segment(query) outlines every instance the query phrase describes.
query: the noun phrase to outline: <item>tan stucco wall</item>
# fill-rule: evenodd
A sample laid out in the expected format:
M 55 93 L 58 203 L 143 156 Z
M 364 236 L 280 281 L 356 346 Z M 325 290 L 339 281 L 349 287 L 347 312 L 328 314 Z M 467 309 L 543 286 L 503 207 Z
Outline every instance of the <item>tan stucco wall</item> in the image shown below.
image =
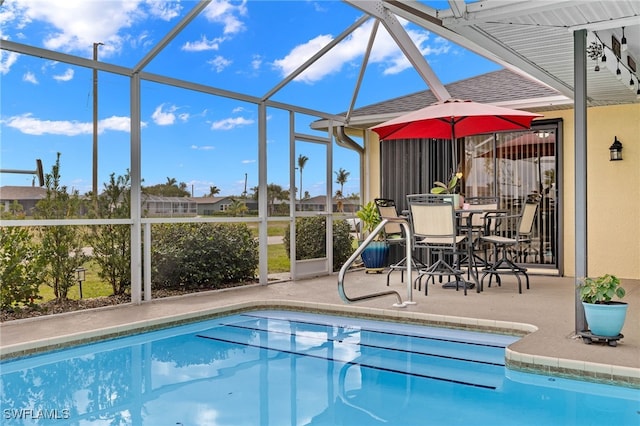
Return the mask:
M 364 202 L 380 197 L 381 172 L 380 167 L 380 145 L 378 135 L 373 132 L 369 132 L 369 137 L 365 139 L 365 148 L 366 152 L 365 157 L 365 178 L 369 184 L 365 183 L 365 193 Z
M 588 273 L 591 277 L 611 272 L 621 278 L 640 279 L 640 104 L 588 108 L 587 113 L 587 210 Z M 561 237 L 564 241 L 563 262 L 564 276 L 575 276 L 575 236 L 574 216 L 575 212 L 574 121 L 574 110 L 541 112 L 545 119 L 563 119 L 563 127 L 564 213 L 563 217 L 564 231 Z M 370 142 L 367 146 L 366 174 L 369 183 L 364 200 L 374 199 L 380 192 L 379 142 L 375 133 L 371 132 Z M 613 142 L 615 135 L 623 144 L 623 161 L 609 161 L 609 147 Z
M 588 108 L 587 113 L 587 236 L 588 275 L 595 276 L 610 272 L 622 278 L 640 279 L 640 104 Z M 573 110 L 543 113 L 546 118 L 562 118 L 564 135 L 564 182 L 564 271 L 567 276 L 575 276 L 575 236 L 574 218 L 575 212 L 574 115 Z M 614 142 L 614 135 L 623 143 L 623 161 L 609 161 L 609 146 Z

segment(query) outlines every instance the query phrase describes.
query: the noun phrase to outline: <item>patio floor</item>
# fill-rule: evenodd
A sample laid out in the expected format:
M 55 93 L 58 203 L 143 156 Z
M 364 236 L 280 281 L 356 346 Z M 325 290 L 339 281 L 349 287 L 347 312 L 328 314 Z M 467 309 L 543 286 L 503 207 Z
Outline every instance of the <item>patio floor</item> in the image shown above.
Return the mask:
M 615 348 L 599 343 L 587 344 L 574 336 L 574 279 L 536 275 L 531 275 L 531 289 L 518 294 L 515 278 L 506 276 L 501 287 L 494 285 L 478 295 L 473 289 L 465 297 L 462 291 L 444 289 L 439 285 L 430 284 L 428 297 L 423 292 L 413 291 L 413 300 L 417 303 L 403 308 L 394 308 L 395 297 L 389 296 L 349 305 L 342 302 L 337 291 L 337 275 L 326 277 L 245 287 L 156 300 L 140 305 L 126 305 L 2 323 L 0 327 L 0 354 L 3 359 L 35 351 L 43 347 L 51 348 L 94 339 L 98 336 L 129 333 L 132 329 L 157 326 L 162 323 L 182 321 L 231 309 L 238 309 L 300 306 L 305 309 L 326 310 L 337 313 L 387 316 L 395 320 L 420 320 L 424 322 L 463 327 L 487 327 L 497 329 L 535 330 L 510 346 L 507 352 L 507 363 L 513 368 L 571 376 L 583 376 L 599 381 L 620 383 L 640 389 L 640 280 L 622 280 L 628 294 L 624 300 L 630 305 L 623 331 L 624 337 Z M 346 293 L 351 297 L 386 290 L 386 274 L 367 274 L 361 270 L 348 273 L 345 280 Z M 390 288 L 397 290 L 405 301 L 408 293 L 406 284 L 401 283 L 399 272 L 393 272 Z

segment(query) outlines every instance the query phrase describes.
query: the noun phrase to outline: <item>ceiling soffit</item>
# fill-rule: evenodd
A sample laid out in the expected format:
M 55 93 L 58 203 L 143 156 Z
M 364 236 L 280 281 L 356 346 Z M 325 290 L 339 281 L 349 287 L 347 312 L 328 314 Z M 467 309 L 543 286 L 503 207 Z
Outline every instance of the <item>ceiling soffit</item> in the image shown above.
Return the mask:
M 472 3 L 450 2 L 455 8 L 437 11 L 418 1 L 408 1 L 402 2 L 386 0 L 384 5 L 401 16 L 419 25 L 490 59 L 495 55 L 508 64 L 549 85 L 568 97 L 573 98 L 574 73 L 573 30 L 588 29 L 588 43 L 596 40 L 596 33 L 608 50 L 612 47 L 612 35 L 620 41 L 622 37 L 622 26 L 625 26 L 625 36 L 628 41 L 628 50 L 620 53 L 619 62 L 614 54 L 607 55 L 608 62 L 600 65 L 600 72 L 594 72 L 597 61 L 587 60 L 590 67 L 587 73 L 588 99 L 590 105 L 599 105 L 637 102 L 638 78 L 639 70 L 634 71 L 628 64 L 627 56 L 631 56 L 633 62 L 640 65 L 640 2 L 633 0 L 622 0 L 602 2 L 588 1 L 511 1 L 507 2 L 487 0 Z M 616 71 L 621 68 L 621 78 L 617 78 Z M 492 53 L 487 56 L 482 50 Z

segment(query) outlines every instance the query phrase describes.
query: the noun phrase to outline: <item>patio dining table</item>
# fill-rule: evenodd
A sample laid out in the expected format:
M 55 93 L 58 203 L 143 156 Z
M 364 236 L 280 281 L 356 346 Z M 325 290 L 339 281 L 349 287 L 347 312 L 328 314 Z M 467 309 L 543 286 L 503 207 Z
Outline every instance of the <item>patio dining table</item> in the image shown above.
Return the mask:
M 456 216 L 456 225 L 460 231 L 460 234 L 466 234 L 467 238 L 467 275 L 472 281 L 466 281 L 462 283 L 458 282 L 458 286 L 464 285 L 468 289 L 472 289 L 474 284 L 478 294 L 483 290 L 481 281 L 478 275 L 476 260 L 477 253 L 474 252 L 474 232 L 482 232 L 482 227 L 474 224 L 474 217 L 477 215 L 483 215 L 490 212 L 497 212 L 505 210 L 496 209 L 476 208 L 472 205 L 467 208 L 458 208 L 454 209 Z M 451 281 L 443 284 L 443 288 L 456 288 L 456 281 Z M 411 215 L 409 210 L 403 210 L 402 215 L 410 221 Z
M 463 232 L 467 234 L 467 277 L 473 278 L 473 284 L 475 284 L 476 292 L 479 293 L 482 291 L 481 283 L 478 277 L 477 268 L 475 260 L 476 257 L 474 251 L 474 233 L 477 229 L 473 223 L 473 216 L 484 214 L 487 210 L 477 209 L 463 209 L 459 208 L 455 210 L 458 228 Z M 470 283 L 465 282 L 464 285 L 471 289 Z

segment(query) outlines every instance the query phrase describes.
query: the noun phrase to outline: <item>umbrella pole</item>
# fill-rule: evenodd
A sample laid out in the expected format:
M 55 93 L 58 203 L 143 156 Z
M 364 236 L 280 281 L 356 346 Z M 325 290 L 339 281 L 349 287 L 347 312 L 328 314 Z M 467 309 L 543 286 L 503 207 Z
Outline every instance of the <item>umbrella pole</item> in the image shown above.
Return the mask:
M 455 134 L 455 122 L 453 117 L 452 116 L 450 126 L 451 124 L 452 140 L 452 159 L 453 167 L 452 172 L 453 174 L 457 173 L 457 146 Z

